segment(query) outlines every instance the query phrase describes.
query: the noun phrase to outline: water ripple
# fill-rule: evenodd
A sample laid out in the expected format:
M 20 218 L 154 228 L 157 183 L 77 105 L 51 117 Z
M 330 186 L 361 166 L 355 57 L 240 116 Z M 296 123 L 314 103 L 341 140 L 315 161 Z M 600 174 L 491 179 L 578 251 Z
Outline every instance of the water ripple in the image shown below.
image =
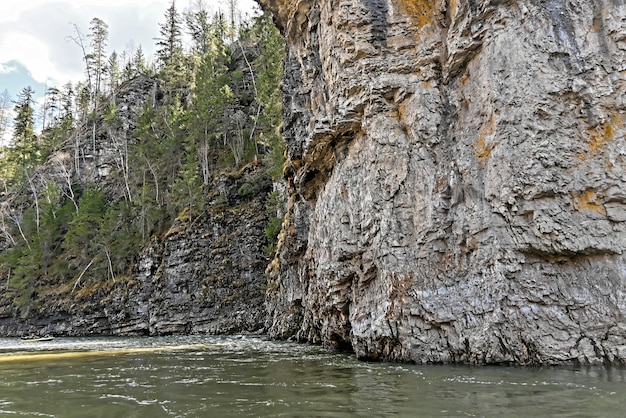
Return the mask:
M 121 339 L 58 339 L 44 346 L 30 346 L 0 338 L 0 415 L 54 416 L 61 418 L 83 417 L 85 410 L 92 411 L 94 416 L 155 417 L 251 416 L 288 417 L 330 416 L 338 418 L 360 416 L 584 416 L 622 417 L 622 401 L 626 396 L 626 371 L 622 369 L 564 369 L 484 368 L 453 366 L 425 366 L 357 362 L 353 356 L 333 353 L 317 347 L 270 341 L 262 338 L 189 336 Z M 27 355 L 78 353 L 78 356 L 37 357 L 36 361 Z M 115 352 L 116 355 L 82 355 L 91 352 Z M 3 364 L 1 358 L 24 356 Z

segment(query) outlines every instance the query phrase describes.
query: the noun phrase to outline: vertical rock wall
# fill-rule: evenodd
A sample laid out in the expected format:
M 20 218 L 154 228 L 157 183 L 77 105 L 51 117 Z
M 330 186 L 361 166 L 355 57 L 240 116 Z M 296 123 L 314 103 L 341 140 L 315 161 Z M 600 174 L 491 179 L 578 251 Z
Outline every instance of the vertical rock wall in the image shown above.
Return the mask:
M 259 0 L 276 18 L 288 41 L 285 76 L 285 134 L 291 164 L 287 173 L 293 189 L 279 257 L 271 267 L 268 299 L 270 335 L 353 349 L 360 358 L 425 362 L 513 363 L 626 362 L 626 114 L 626 2 L 622 0 Z

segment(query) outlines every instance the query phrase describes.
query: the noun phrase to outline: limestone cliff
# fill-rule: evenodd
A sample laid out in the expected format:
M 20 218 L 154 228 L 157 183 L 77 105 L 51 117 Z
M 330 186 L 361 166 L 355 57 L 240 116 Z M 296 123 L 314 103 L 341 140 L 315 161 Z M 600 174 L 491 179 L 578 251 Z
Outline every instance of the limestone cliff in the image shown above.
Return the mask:
M 289 42 L 285 70 L 285 134 L 291 164 L 287 172 L 293 193 L 283 231 L 281 252 L 270 270 L 273 282 L 267 299 L 270 335 L 280 338 L 295 338 L 354 350 L 360 358 L 402 361 L 535 364 L 573 361 L 626 363 L 626 115 L 626 2 L 622 0 L 259 0 L 270 11 Z

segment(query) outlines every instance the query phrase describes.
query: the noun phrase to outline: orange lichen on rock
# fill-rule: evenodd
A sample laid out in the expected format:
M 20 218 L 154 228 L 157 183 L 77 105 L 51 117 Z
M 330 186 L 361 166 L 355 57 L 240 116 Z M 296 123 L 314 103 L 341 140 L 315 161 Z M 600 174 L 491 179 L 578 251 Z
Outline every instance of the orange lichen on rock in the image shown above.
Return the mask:
M 482 163 L 491 156 L 491 153 L 497 144 L 498 143 L 487 143 L 486 137 L 493 135 L 495 133 L 496 125 L 496 120 L 495 115 L 492 114 L 489 124 L 482 128 L 479 136 L 474 146 L 475 155 L 481 163 Z
M 408 107 L 410 102 L 410 100 L 405 100 L 398 105 L 398 110 L 399 120 L 406 125 L 408 120 L 410 120 L 410 116 Z
M 438 1 L 428 0 L 394 0 L 394 5 L 397 5 L 401 11 L 409 16 L 416 23 L 419 28 L 423 27 L 434 22 L 435 18 L 439 11 Z
M 587 159 L 588 158 L 586 153 L 577 153 L 574 157 L 583 162 L 585 162 Z
M 608 143 L 613 140 L 618 130 L 624 127 L 624 122 L 623 117 L 619 114 L 616 113 L 611 116 L 610 120 L 590 130 L 589 142 L 588 143 L 589 150 L 593 153 L 599 153 L 606 145 Z
M 586 189 L 583 193 L 576 197 L 574 197 L 574 202 L 576 206 L 579 211 L 590 210 L 595 212 L 603 216 L 606 216 L 606 211 L 605 207 L 601 203 L 601 201 L 598 197 L 593 189 Z
M 469 75 L 468 73 L 464 73 L 459 80 L 460 85 L 464 87 L 466 86 L 469 80 Z
M 448 0 L 448 5 L 447 7 L 449 11 L 456 12 L 457 8 L 457 0 Z

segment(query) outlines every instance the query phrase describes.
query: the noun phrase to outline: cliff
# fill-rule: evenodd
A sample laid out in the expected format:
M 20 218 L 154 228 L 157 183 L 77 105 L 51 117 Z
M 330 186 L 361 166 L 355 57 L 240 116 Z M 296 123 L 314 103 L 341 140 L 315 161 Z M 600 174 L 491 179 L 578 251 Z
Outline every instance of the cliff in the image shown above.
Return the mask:
M 626 2 L 622 0 L 389 0 L 259 0 L 272 13 L 288 41 L 284 85 L 284 132 L 290 164 L 286 172 L 292 190 L 278 257 L 270 267 L 271 282 L 267 299 L 269 332 L 274 338 L 291 338 L 353 350 L 361 359 L 437 362 L 542 364 L 575 361 L 583 363 L 626 363 L 626 197 L 625 146 Z

